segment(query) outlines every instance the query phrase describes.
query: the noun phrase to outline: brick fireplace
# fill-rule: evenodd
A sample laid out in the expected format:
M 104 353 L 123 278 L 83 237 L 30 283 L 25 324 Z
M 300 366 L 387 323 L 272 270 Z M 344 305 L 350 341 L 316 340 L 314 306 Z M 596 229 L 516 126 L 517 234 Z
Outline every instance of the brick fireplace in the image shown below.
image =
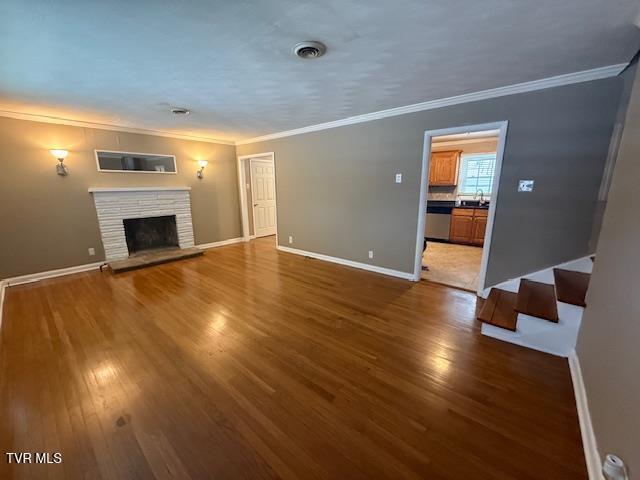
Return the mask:
M 195 246 L 190 203 L 190 187 L 132 187 L 130 188 L 90 188 L 89 191 L 93 196 L 99 223 L 102 241 L 107 262 L 128 258 L 130 253 L 125 232 L 125 220 L 132 219 L 147 219 L 157 217 L 175 217 L 175 226 L 178 246 L 183 249 Z

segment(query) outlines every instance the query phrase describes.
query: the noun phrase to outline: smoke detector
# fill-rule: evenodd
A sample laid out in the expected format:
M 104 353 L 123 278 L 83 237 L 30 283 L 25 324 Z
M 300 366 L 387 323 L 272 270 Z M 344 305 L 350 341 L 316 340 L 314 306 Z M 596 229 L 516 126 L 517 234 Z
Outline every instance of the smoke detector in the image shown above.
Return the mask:
M 189 109 L 181 107 L 171 107 L 171 112 L 175 115 L 188 115 L 191 113 Z
M 326 51 L 326 46 L 320 42 L 314 41 L 307 41 L 296 44 L 293 49 L 293 53 L 299 57 L 305 59 L 312 59 L 317 58 L 323 55 Z

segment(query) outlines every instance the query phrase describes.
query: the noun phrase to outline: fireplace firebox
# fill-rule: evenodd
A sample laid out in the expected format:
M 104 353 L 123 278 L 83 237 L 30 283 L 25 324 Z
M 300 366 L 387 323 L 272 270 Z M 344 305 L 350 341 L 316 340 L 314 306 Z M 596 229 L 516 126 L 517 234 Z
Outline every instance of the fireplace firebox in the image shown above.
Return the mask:
M 178 237 L 175 214 L 168 216 L 163 216 L 127 219 L 123 219 L 126 241 L 128 249 L 130 255 L 147 250 L 171 247 L 178 247 Z

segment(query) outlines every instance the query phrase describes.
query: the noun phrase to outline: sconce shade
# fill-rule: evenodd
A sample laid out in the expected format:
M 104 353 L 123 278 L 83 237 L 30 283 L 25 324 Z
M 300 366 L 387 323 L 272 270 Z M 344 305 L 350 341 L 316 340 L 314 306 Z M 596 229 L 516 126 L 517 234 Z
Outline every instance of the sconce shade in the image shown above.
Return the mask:
M 57 149 L 54 149 L 50 150 L 50 152 L 54 157 L 60 160 L 66 158 L 68 154 L 68 152 L 67 150 Z
M 200 168 L 196 171 L 197 178 L 202 179 L 203 177 L 203 171 L 206 166 L 207 166 L 208 162 L 207 160 L 198 160 L 198 164 Z

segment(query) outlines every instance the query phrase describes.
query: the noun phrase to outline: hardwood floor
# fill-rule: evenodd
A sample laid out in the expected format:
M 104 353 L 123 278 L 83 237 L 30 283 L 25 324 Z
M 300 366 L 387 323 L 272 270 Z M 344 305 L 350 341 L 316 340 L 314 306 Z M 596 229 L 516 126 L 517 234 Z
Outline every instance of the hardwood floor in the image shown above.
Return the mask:
M 118 274 L 90 272 L 7 289 L 0 347 L 0 444 L 3 452 L 62 452 L 63 462 L 58 465 L 17 465 L 0 462 L 0 478 L 167 478 L 404 479 L 587 479 L 569 370 L 565 360 L 480 336 L 474 294 L 423 282 L 414 283 L 276 251 L 271 238 L 206 251 L 203 257 Z

